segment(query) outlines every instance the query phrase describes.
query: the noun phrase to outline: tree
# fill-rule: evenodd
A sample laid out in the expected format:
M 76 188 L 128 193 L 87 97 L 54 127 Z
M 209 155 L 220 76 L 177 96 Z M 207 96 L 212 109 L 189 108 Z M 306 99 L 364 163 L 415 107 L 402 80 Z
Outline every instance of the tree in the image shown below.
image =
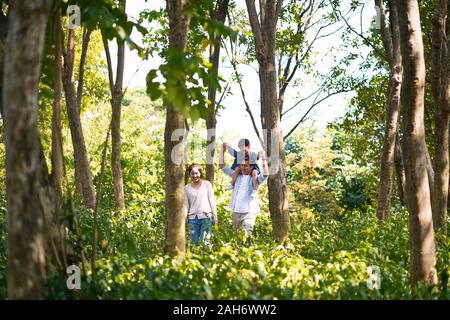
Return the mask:
M 215 139 L 215 133 L 217 120 L 216 117 L 217 110 L 216 99 L 217 88 L 213 85 L 209 85 L 208 90 L 208 100 L 210 101 L 208 117 L 206 121 L 207 133 L 207 145 L 211 145 L 213 149 L 207 149 L 207 160 L 209 156 L 214 160 L 215 147 L 214 149 Z M 212 65 L 209 71 L 211 77 L 218 77 L 219 62 L 222 34 L 212 29 L 209 33 L 210 42 L 209 53 L 209 61 Z M 224 24 L 228 9 L 229 0 L 218 0 L 214 9 L 211 10 L 210 16 L 211 20 L 216 20 L 220 23 Z M 215 171 L 214 164 L 206 162 L 206 179 L 214 184 Z
M 405 109 L 403 124 L 403 152 L 405 159 L 407 202 L 409 213 L 410 240 L 411 246 L 411 282 L 423 281 L 427 284 L 434 284 L 438 281 L 435 269 L 436 260 L 434 231 L 432 218 L 430 192 L 427 171 L 427 151 L 425 143 L 424 110 L 425 64 L 418 2 L 413 0 L 407 0 L 400 3 L 404 5 L 404 10 L 399 10 L 399 19 L 401 46 L 401 51 L 404 69 L 404 77 L 401 94 L 402 104 Z
M 0 62 L 0 113 L 3 118 L 3 113 L 2 109 L 3 103 L 2 95 L 3 91 L 2 89 L 3 81 L 2 82 L 4 72 L 3 67 L 4 63 L 5 45 L 6 38 L 7 32 L 6 33 L 8 22 L 7 16 L 3 14 L 4 13 L 0 11 Z
M 62 49 L 61 26 L 61 9 L 58 2 L 54 15 L 53 38 L 54 47 L 53 82 L 53 101 L 52 124 L 52 143 L 51 158 L 52 170 L 51 179 L 56 192 L 57 197 L 61 199 L 62 193 L 61 186 L 62 188 L 63 167 L 62 122 L 61 116 L 62 108 L 62 94 L 61 90 L 62 76 Z
M 246 0 L 247 9 L 255 43 L 255 52 L 259 67 L 262 128 L 268 133 L 264 140 L 267 150 L 267 154 L 270 158 L 271 166 L 276 172 L 272 171 L 268 179 L 269 197 L 269 204 L 272 221 L 272 232 L 273 238 L 277 241 L 283 241 L 288 237 L 290 230 L 290 221 L 288 207 L 288 198 L 286 180 L 286 163 L 283 137 L 280 125 L 280 110 L 277 103 L 277 71 L 275 60 L 275 51 L 276 27 L 283 0 L 269 0 L 260 2 L 260 9 L 259 18 L 255 4 L 255 0 Z
M 51 1 L 43 0 L 34 1 L 13 1 L 10 6 L 8 32 L 5 48 L 5 65 L 3 81 L 3 96 L 5 131 L 7 184 L 8 228 L 8 241 L 9 245 L 8 262 L 8 294 L 10 299 L 25 298 L 43 298 L 46 273 L 45 234 L 45 218 L 40 196 L 42 189 L 40 183 L 42 176 L 40 141 L 37 124 L 38 112 L 38 89 L 45 32 Z
M 80 60 L 77 89 L 75 89 L 74 69 L 75 61 L 75 33 L 74 29 L 68 29 L 67 46 L 63 53 L 64 61 L 63 84 L 65 94 L 65 98 L 74 153 L 73 154 L 75 166 L 75 182 L 77 193 L 82 196 L 85 205 L 89 208 L 95 208 L 95 194 L 92 177 L 90 169 L 88 154 L 84 137 L 80 115 L 83 89 L 84 75 L 84 67 L 91 31 L 86 28 L 83 31 L 82 50 Z
M 386 23 L 383 1 L 377 0 L 374 2 L 380 10 L 381 28 L 381 36 L 390 68 L 390 76 L 388 90 L 388 106 L 386 116 L 385 132 L 380 170 L 377 216 L 380 220 L 386 221 L 390 209 L 392 189 L 393 172 L 395 159 L 396 143 L 398 135 L 398 127 L 400 107 L 400 96 L 402 77 L 402 64 L 400 48 L 398 17 L 396 1 L 389 1 L 390 21 L 391 31 Z
M 445 0 L 439 0 L 436 5 L 435 14 L 433 18 L 433 28 L 432 63 L 431 84 L 435 108 L 434 112 L 435 122 L 435 156 L 434 160 L 435 178 L 432 201 L 433 217 L 434 228 L 443 227 L 443 233 L 446 234 L 446 227 L 449 184 L 449 130 L 450 108 L 450 70 L 448 63 L 450 44 L 448 37 L 450 33 L 450 19 L 448 9 L 449 2 Z
M 166 242 L 165 251 L 171 254 L 184 253 L 185 249 L 185 238 L 184 199 L 184 167 L 182 161 L 184 158 L 185 148 L 184 144 L 178 145 L 179 141 L 174 140 L 173 135 L 178 130 L 185 131 L 185 118 L 179 110 L 181 106 L 177 106 L 174 102 L 167 101 L 166 106 L 167 110 L 164 137 L 165 177 L 165 190 Z M 169 18 L 169 54 L 168 61 L 169 65 L 175 67 L 176 58 L 183 54 L 186 48 L 188 31 L 190 22 L 190 16 L 184 12 L 190 1 L 188 0 L 166 0 L 166 8 Z M 184 83 L 186 74 L 182 73 L 177 80 Z M 174 79 L 167 79 L 168 85 L 175 86 Z
M 110 85 L 112 114 L 111 128 L 112 150 L 112 159 L 113 183 L 115 199 L 115 204 L 117 209 L 121 210 L 125 210 L 125 202 L 123 182 L 122 171 L 120 160 L 121 146 L 120 128 L 121 116 L 121 111 L 123 95 L 123 82 L 125 59 L 125 47 L 124 40 L 117 39 L 117 63 L 116 78 L 114 82 L 111 58 L 108 42 L 104 35 L 102 35 L 108 67 L 108 72 Z M 120 6 L 125 13 L 126 0 L 120 0 Z

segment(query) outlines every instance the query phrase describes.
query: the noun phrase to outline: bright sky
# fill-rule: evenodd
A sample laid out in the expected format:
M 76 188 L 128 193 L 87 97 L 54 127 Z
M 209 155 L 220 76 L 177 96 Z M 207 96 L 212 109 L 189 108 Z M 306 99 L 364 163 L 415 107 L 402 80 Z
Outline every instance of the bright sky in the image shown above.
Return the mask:
M 232 94 L 223 101 L 225 108 L 218 119 L 217 130 L 219 141 L 227 141 L 233 144 L 237 144 L 237 140 L 241 137 L 248 137 L 255 147 L 257 138 L 253 130 L 251 122 L 244 105 L 238 84 L 231 85 Z M 149 70 L 158 67 L 161 62 L 160 58 L 151 58 L 146 61 L 142 61 L 135 52 L 127 49 L 126 54 L 124 84 L 133 87 L 142 87 L 146 85 L 146 76 Z M 327 123 L 344 114 L 347 103 L 353 93 L 343 93 L 335 96 L 318 105 L 314 110 L 311 117 L 316 123 L 320 131 L 324 129 Z M 313 49 L 316 55 L 316 62 L 315 69 L 320 72 L 325 72 L 335 64 L 332 54 L 339 56 L 338 49 L 341 41 L 339 34 L 317 40 Z M 259 81 L 257 71 L 257 64 L 251 66 L 239 65 L 239 71 L 243 76 L 243 86 L 254 115 L 259 125 Z M 165 2 L 161 0 L 133 0 L 127 2 L 127 14 L 132 18 L 138 19 L 140 12 L 146 9 L 158 9 L 165 6 Z M 308 78 L 302 82 L 310 84 L 307 86 L 289 89 L 285 101 L 285 110 L 297 101 L 296 97 L 300 96 L 304 97 L 315 90 L 315 79 Z M 356 28 L 360 30 L 363 21 L 363 30 L 367 30 L 376 13 L 371 1 L 367 1 L 363 11 L 362 20 L 358 14 L 349 22 Z M 282 122 L 283 134 L 286 134 L 305 112 L 312 101 L 306 101 L 291 113 L 289 118 Z M 229 65 L 224 64 L 220 68 L 219 72 L 225 79 L 229 79 L 232 69 Z M 132 35 L 133 40 L 140 44 L 139 32 L 134 31 Z M 366 48 L 361 48 L 362 57 L 368 53 Z M 245 1 L 237 0 L 239 5 L 245 7 Z M 116 52 L 112 42 L 112 53 Z M 226 54 L 222 49 L 221 53 L 225 58 Z

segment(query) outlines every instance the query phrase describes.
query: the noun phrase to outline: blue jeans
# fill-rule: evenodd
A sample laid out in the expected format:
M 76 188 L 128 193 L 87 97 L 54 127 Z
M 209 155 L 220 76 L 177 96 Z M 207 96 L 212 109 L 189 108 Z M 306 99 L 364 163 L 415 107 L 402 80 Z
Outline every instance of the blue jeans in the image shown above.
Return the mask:
M 200 238 L 204 244 L 208 246 L 211 245 L 209 241 L 211 236 L 212 223 L 212 219 L 210 218 L 206 218 L 200 219 L 199 220 L 197 216 L 193 219 L 189 219 L 190 233 L 192 242 L 197 246 Z

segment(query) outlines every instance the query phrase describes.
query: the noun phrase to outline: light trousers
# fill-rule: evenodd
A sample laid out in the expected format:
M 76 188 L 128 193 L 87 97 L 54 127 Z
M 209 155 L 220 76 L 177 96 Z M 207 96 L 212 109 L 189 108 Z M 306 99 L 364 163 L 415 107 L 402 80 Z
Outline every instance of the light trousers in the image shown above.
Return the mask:
M 256 213 L 241 213 L 233 212 L 232 217 L 232 222 L 234 231 L 237 232 L 238 229 L 242 227 L 246 233 L 247 236 L 250 236 L 256 221 Z

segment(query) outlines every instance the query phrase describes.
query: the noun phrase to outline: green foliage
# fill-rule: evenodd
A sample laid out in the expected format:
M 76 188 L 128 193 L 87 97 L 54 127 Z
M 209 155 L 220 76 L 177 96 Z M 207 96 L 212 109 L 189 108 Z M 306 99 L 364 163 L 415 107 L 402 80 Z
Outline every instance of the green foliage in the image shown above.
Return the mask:
M 133 29 L 135 29 L 144 36 L 148 31 L 138 23 L 129 20 L 124 10 L 120 5 L 118 1 L 110 0 L 65 0 L 64 3 L 68 5 L 77 4 L 81 10 L 81 22 L 90 30 L 94 30 L 98 28 L 108 40 L 116 39 L 120 43 L 127 43 L 130 49 L 135 49 L 142 58 L 146 58 L 146 52 L 130 38 Z M 63 5 L 62 12 L 66 12 L 67 7 Z
M 321 137 L 312 124 L 308 129 L 307 125 L 303 125 L 298 129 L 300 133 L 291 135 L 286 141 L 287 165 L 287 180 L 289 187 L 288 191 L 291 216 L 294 218 L 305 218 L 309 219 L 319 216 L 339 214 L 339 209 L 337 205 L 337 192 L 336 188 L 329 188 L 330 183 L 334 182 L 336 176 L 336 172 L 332 161 L 334 156 L 331 147 L 331 136 Z
M 338 131 L 330 130 L 321 136 L 313 124 L 306 123 L 299 127 L 298 132 L 290 136 L 286 141 L 288 194 L 291 213 L 291 217 L 305 219 L 338 217 L 346 211 L 360 210 L 371 204 L 373 196 L 368 179 L 368 170 L 360 165 L 355 165 L 353 159 L 349 157 L 346 148 L 338 145 L 336 141 L 340 136 Z
M 187 251 L 184 259 L 177 260 L 163 254 L 164 236 L 164 162 L 162 142 L 161 106 L 150 102 L 143 89 L 129 90 L 123 101 L 122 136 L 122 156 L 127 210 L 118 214 L 114 209 L 111 170 L 108 163 L 99 213 L 97 276 L 94 281 L 89 265 L 87 274 L 83 274 L 81 291 L 68 296 L 63 281 L 56 274 L 50 277 L 48 283 L 49 298 L 58 299 L 70 298 L 123 299 L 410 299 L 415 298 L 450 299 L 448 279 L 450 272 L 449 256 L 450 240 L 438 237 L 438 264 L 439 286 L 434 288 L 418 286 L 414 295 L 409 282 L 409 256 L 408 217 L 404 210 L 393 212 L 386 225 L 379 225 L 374 209 L 369 206 L 350 206 L 334 220 L 335 215 L 321 215 L 319 219 L 293 219 L 292 230 L 289 240 L 281 245 L 272 240 L 266 183 L 260 190 L 261 210 L 251 239 L 244 240 L 234 235 L 231 224 L 229 179 L 222 173 L 217 174 L 215 189 L 218 203 L 219 229 L 213 229 L 212 252 L 204 247 L 193 247 L 187 235 Z M 346 154 L 348 146 L 336 143 L 336 132 L 330 131 L 327 135 L 319 136 L 311 126 L 302 130 L 302 134 L 292 136 L 287 143 L 290 159 L 289 190 L 294 191 L 297 183 L 309 186 L 316 192 L 326 189 L 315 201 L 303 199 L 303 205 L 320 213 L 334 211 L 314 205 L 339 205 L 339 197 L 344 191 L 358 193 L 364 187 L 356 182 L 343 187 L 339 179 L 343 176 L 351 177 L 362 173 Z M 107 102 L 87 111 L 81 116 L 86 131 L 91 132 L 86 137 L 91 155 L 91 161 L 95 182 L 98 178 L 102 146 L 109 123 L 110 106 Z M 63 212 L 72 221 L 75 212 L 81 233 L 85 257 L 89 258 L 92 247 L 92 211 L 84 209 L 75 198 L 72 213 L 67 198 Z M 0 194 L 0 298 L 6 298 L 6 203 L 3 190 Z M 371 289 L 367 286 L 370 266 L 380 267 L 381 289 Z M 69 225 L 69 242 L 79 255 L 80 251 L 73 225 Z M 73 163 L 67 162 L 69 176 L 73 176 Z M 312 188 L 318 183 L 325 183 L 323 188 Z
M 184 13 L 191 15 L 189 38 L 186 53 L 178 49 L 169 47 L 168 38 L 168 14 L 162 10 L 155 11 L 150 9 L 140 14 L 140 21 L 160 26 L 155 33 L 149 35 L 144 40 L 151 53 L 157 52 L 166 62 L 157 69 L 150 70 L 147 76 L 147 92 L 152 100 L 163 99 L 164 105 L 170 104 L 186 117 L 193 120 L 206 119 L 211 101 L 206 100 L 206 88 L 221 89 L 219 81 L 223 80 L 214 73 L 208 71 L 213 67 L 205 56 L 208 48 L 217 36 L 236 38 L 236 33 L 230 28 L 211 18 L 209 13 L 214 5 L 214 1 L 204 1 L 200 2 L 193 2 L 186 8 Z
M 358 71 L 346 75 L 347 80 L 353 83 L 352 87 L 356 91 L 356 95 L 351 99 L 349 108 L 343 117 L 330 126 L 339 129 L 342 133 L 341 141 L 345 140 L 348 145 L 353 147 L 349 151 L 356 162 L 364 166 L 372 168 L 372 177 L 379 177 L 378 171 L 384 134 L 389 75 L 389 66 L 386 60 L 380 30 L 371 28 L 363 35 L 372 43 L 370 47 L 367 41 L 362 39 L 347 28 L 342 37 L 348 54 L 340 63 L 342 69 L 347 69 L 350 61 L 361 57 L 361 46 L 371 48 L 368 54 L 359 66 Z M 431 92 L 431 61 L 432 19 L 436 2 L 430 1 L 420 3 L 420 10 L 421 26 L 423 35 L 426 70 L 425 99 L 425 124 L 427 148 L 432 159 L 434 154 L 434 104 Z M 353 2 L 353 10 L 361 10 L 362 3 Z M 401 107 L 400 124 L 405 109 Z M 369 179 L 369 184 L 373 185 L 373 178 Z M 339 4 L 335 4 L 335 8 L 339 8 Z M 390 16 L 387 11 L 387 18 Z
M 64 281 L 55 274 L 51 275 L 47 284 L 50 298 L 149 299 L 450 299 L 449 283 L 450 269 L 450 240 L 441 234 L 437 235 L 438 287 L 427 287 L 421 284 L 412 289 L 409 282 L 409 256 L 408 217 L 404 209 L 394 210 L 385 226 L 379 224 L 373 206 L 375 195 L 383 128 L 387 81 L 386 63 L 373 51 L 361 66 L 362 75 L 349 77 L 344 67 L 332 68 L 324 93 L 337 88 L 357 87 L 357 92 L 346 115 L 331 126 L 325 134 L 319 135 L 313 127 L 302 127 L 286 141 L 288 191 L 293 228 L 289 240 L 279 245 L 272 240 L 266 183 L 260 190 L 261 211 L 251 239 L 245 239 L 233 233 L 231 223 L 229 179 L 221 173 L 217 174 L 215 188 L 218 204 L 220 227 L 213 231 L 212 248 L 194 247 L 187 238 L 187 251 L 184 259 L 174 259 L 163 254 L 165 230 L 164 214 L 164 170 L 162 104 L 173 104 L 177 110 L 194 119 L 206 118 L 208 102 L 204 97 L 206 86 L 219 87 L 219 80 L 212 76 L 204 55 L 212 37 L 220 34 L 236 41 L 235 32 L 219 23 L 207 18 L 212 1 L 195 2 L 188 10 L 193 15 L 188 54 L 167 49 L 167 17 L 164 11 L 143 13 L 142 19 L 164 26 L 147 37 L 147 46 L 166 60 L 160 69 L 149 72 L 147 91 L 154 103 L 148 98 L 144 89 L 129 90 L 123 100 L 121 131 L 122 145 L 121 161 L 123 172 L 127 211 L 117 212 L 114 208 L 110 154 L 108 150 L 99 211 L 97 253 L 99 258 L 95 280 L 88 264 L 88 273 L 83 275 L 82 291 L 67 296 Z M 110 121 L 110 106 L 106 99 L 109 95 L 99 31 L 93 33 L 88 53 L 82 119 L 95 185 L 99 180 L 101 155 Z M 90 29 L 100 28 L 108 39 L 116 38 L 134 45 L 129 38 L 132 29 L 140 27 L 130 21 L 113 0 L 63 1 L 67 4 L 77 3 L 82 7 L 83 21 Z M 62 216 L 67 217 L 68 242 L 75 251 L 74 262 L 79 261 L 81 251 L 88 258 L 92 251 L 93 210 L 86 210 L 76 197 L 70 200 L 65 193 Z M 305 54 L 305 36 L 295 32 L 294 25 L 303 23 L 300 13 L 304 8 L 300 2 L 291 1 L 282 11 L 284 28 L 278 29 L 278 54 Z M 40 128 L 43 147 L 46 153 L 50 150 L 52 61 L 48 42 L 40 88 Z M 7 229 L 5 161 L 0 161 L 0 299 L 6 298 Z M 238 42 L 248 48 L 243 61 L 254 60 L 254 45 L 242 11 L 236 10 L 234 19 L 240 32 Z M 64 142 L 69 193 L 74 194 L 72 150 L 67 122 L 64 116 Z M 369 269 L 374 266 L 381 271 L 381 288 L 373 289 L 368 288 Z M 429 23 L 431 16 L 431 4 L 423 4 L 424 24 Z M 379 33 L 371 31 L 371 38 L 377 48 L 381 48 Z M 341 62 L 347 65 L 359 55 L 351 51 Z M 81 240 L 75 236 L 75 216 L 81 232 Z M 303 68 L 308 72 L 309 52 L 305 57 Z M 360 42 L 347 35 L 350 47 Z M 0 158 L 5 159 L 4 145 L 0 142 Z M 428 86 L 426 98 L 428 106 L 432 102 Z M 334 13 L 326 16 L 330 23 L 337 17 Z M 350 9 L 357 10 L 358 1 L 352 1 Z M 429 34 L 429 25 L 424 25 L 425 34 Z M 197 132 L 193 130 L 192 139 L 197 140 Z M 428 54 L 430 46 L 427 41 L 425 47 Z M 80 43 L 80 31 L 75 35 Z
M 347 210 L 353 211 L 352 210 L 361 208 L 368 203 L 366 197 L 364 190 L 366 185 L 364 179 L 356 177 L 352 177 L 349 179 L 344 179 L 346 178 L 341 179 L 341 182 L 343 189 L 340 200 L 340 206 Z
M 123 241 L 121 250 L 115 250 L 99 261 L 95 288 L 90 277 L 84 280 L 82 294 L 83 298 L 110 299 L 320 299 L 379 299 L 450 298 L 448 284 L 434 289 L 419 286 L 414 295 L 409 283 L 409 254 L 407 216 L 404 211 L 393 214 L 386 225 L 380 226 L 372 209 L 366 212 L 354 212 L 338 221 L 332 219 L 309 221 L 293 224 L 290 240 L 280 245 L 271 240 L 269 215 L 264 213 L 258 217 L 253 239 L 243 242 L 237 239 L 232 232 L 230 215 L 219 214 L 220 229 L 214 231 L 212 252 L 204 247 L 194 247 L 188 244 L 188 251 L 183 259 L 176 259 L 161 254 L 158 239 L 161 235 L 156 225 L 163 225 L 159 219 L 146 219 L 153 229 L 139 223 L 129 226 L 136 240 L 140 232 L 147 232 L 147 240 L 141 237 L 140 241 L 151 242 L 156 240 L 156 245 L 150 246 L 145 254 L 135 255 L 132 249 L 125 249 L 126 237 Z M 439 259 L 438 272 L 441 276 L 449 274 L 448 249 L 450 241 L 443 242 L 438 253 Z M 378 289 L 368 287 L 369 269 L 379 267 L 382 286 Z M 113 232 L 111 238 L 123 239 L 125 234 Z M 133 213 L 129 220 L 137 219 Z M 124 229 L 117 224 L 118 230 Z

